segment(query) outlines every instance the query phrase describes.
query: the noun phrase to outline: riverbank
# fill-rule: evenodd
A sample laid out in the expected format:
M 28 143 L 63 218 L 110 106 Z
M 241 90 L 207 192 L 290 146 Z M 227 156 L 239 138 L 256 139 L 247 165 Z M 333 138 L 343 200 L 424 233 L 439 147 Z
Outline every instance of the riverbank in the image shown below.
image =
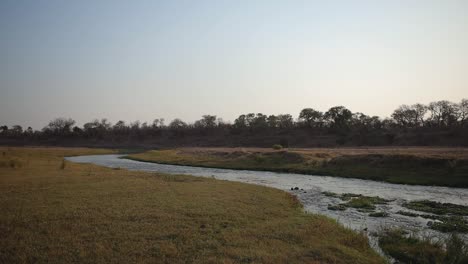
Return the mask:
M 108 150 L 48 148 L 11 148 L 1 147 L 0 152 L 0 230 L 2 234 L 0 241 L 0 263 L 34 262 L 38 263 L 55 262 L 131 263 L 136 262 L 199 263 L 251 263 L 302 263 L 306 262 L 347 263 L 385 263 L 369 246 L 366 236 L 347 229 L 327 217 L 304 213 L 298 201 L 291 195 L 279 190 L 254 185 L 189 176 L 139 172 L 108 168 L 87 164 L 78 164 L 66 161 L 62 158 L 68 156 L 113 153 Z
M 468 187 L 468 149 L 462 148 L 421 148 L 365 148 L 321 149 L 299 149 L 277 150 L 262 148 L 187 148 L 149 151 L 126 156 L 130 159 L 167 164 L 247 170 L 286 172 L 305 174 L 334 176 L 372 180 L 403 184 L 430 185 L 457 187 Z

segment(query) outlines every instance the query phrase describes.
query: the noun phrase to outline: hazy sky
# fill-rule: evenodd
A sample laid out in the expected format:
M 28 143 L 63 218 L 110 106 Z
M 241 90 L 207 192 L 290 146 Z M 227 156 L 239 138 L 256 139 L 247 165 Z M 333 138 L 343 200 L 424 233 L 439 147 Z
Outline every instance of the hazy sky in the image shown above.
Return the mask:
M 289 113 L 296 117 L 302 108 L 311 107 L 324 111 L 334 105 L 344 105 L 353 111 L 386 117 L 401 104 L 424 103 L 444 99 L 457 102 L 468 97 L 468 0 L 412 0 L 274 1 L 270 0 L 202 1 L 95 1 L 45 1 L 1 0 L 0 5 L 0 124 L 31 126 L 40 130 L 52 117 L 73 117 L 80 125 L 95 118 L 108 117 L 113 123 L 120 119 L 150 121 L 160 116 L 170 120 L 176 117 L 192 122 L 204 114 L 215 114 L 230 122 L 240 114 L 251 112 L 269 114 Z

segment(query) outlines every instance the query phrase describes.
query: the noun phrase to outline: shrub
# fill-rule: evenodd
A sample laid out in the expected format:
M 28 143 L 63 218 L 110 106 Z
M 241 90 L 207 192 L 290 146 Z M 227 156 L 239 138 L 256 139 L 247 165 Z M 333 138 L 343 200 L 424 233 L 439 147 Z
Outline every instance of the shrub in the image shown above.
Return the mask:
M 443 263 L 445 255 L 442 245 L 433 243 L 428 239 L 421 240 L 411 236 L 407 237 L 404 231 L 399 229 L 388 230 L 379 237 L 379 245 L 385 253 L 399 261 L 406 263 Z
M 435 242 L 430 238 L 426 237 L 421 239 L 407 234 L 403 229 L 391 229 L 389 230 L 385 230 L 379 237 L 379 244 L 384 252 L 397 260 L 406 263 L 442 263 L 461 264 L 468 263 L 468 248 L 466 243 L 458 235 L 452 235 L 447 239 Z
M 276 150 L 280 150 L 284 147 L 283 146 L 279 144 L 276 144 L 271 147 Z

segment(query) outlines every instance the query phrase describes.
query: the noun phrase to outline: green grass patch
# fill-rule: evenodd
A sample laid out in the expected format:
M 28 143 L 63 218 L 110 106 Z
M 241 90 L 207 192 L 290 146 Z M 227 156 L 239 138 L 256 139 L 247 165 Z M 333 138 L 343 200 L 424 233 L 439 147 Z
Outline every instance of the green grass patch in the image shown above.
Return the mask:
M 329 210 L 338 211 L 343 211 L 347 209 L 349 207 L 346 207 L 346 206 L 342 204 L 337 204 L 339 205 L 329 205 L 328 208 Z
M 403 204 L 403 206 L 409 209 L 440 215 L 446 214 L 464 216 L 468 216 L 468 206 L 459 205 L 448 203 L 442 203 L 433 201 L 425 200 L 419 201 L 411 201 Z
M 321 193 L 328 197 L 330 197 L 339 198 L 340 196 L 339 194 L 332 192 L 326 191 Z
M 420 216 L 419 214 L 406 211 L 401 211 L 401 210 L 396 213 L 398 214 L 411 217 L 416 217 Z
M 383 212 L 382 211 L 378 212 L 374 212 L 369 214 L 370 217 L 387 217 L 389 214 L 387 212 Z
M 390 201 L 377 196 L 366 196 L 359 194 L 346 193 L 342 194 L 338 194 L 331 192 L 322 192 L 325 196 L 330 197 L 338 198 L 342 200 L 347 202 L 336 205 L 329 205 L 328 208 L 330 210 L 346 210 L 346 208 L 355 208 L 362 212 L 372 212 L 376 209 L 375 205 L 380 204 L 385 204 Z M 375 217 L 378 217 L 382 212 L 378 213 L 375 213 Z

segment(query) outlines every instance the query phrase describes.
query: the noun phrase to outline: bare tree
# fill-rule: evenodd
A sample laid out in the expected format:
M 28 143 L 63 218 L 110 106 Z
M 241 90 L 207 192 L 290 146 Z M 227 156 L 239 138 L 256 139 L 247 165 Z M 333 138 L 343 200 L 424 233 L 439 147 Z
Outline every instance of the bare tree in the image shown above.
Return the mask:
M 444 126 L 448 127 L 454 124 L 458 119 L 458 115 L 459 113 L 457 105 L 451 102 L 444 100 L 441 101 L 431 102 L 428 107 L 431 115 L 430 120 L 432 124 L 439 127 Z
M 75 123 L 74 119 L 68 118 L 57 118 L 51 121 L 50 121 L 48 125 L 44 128 L 44 131 L 49 131 L 56 134 L 67 134 L 71 132 L 72 127 Z

